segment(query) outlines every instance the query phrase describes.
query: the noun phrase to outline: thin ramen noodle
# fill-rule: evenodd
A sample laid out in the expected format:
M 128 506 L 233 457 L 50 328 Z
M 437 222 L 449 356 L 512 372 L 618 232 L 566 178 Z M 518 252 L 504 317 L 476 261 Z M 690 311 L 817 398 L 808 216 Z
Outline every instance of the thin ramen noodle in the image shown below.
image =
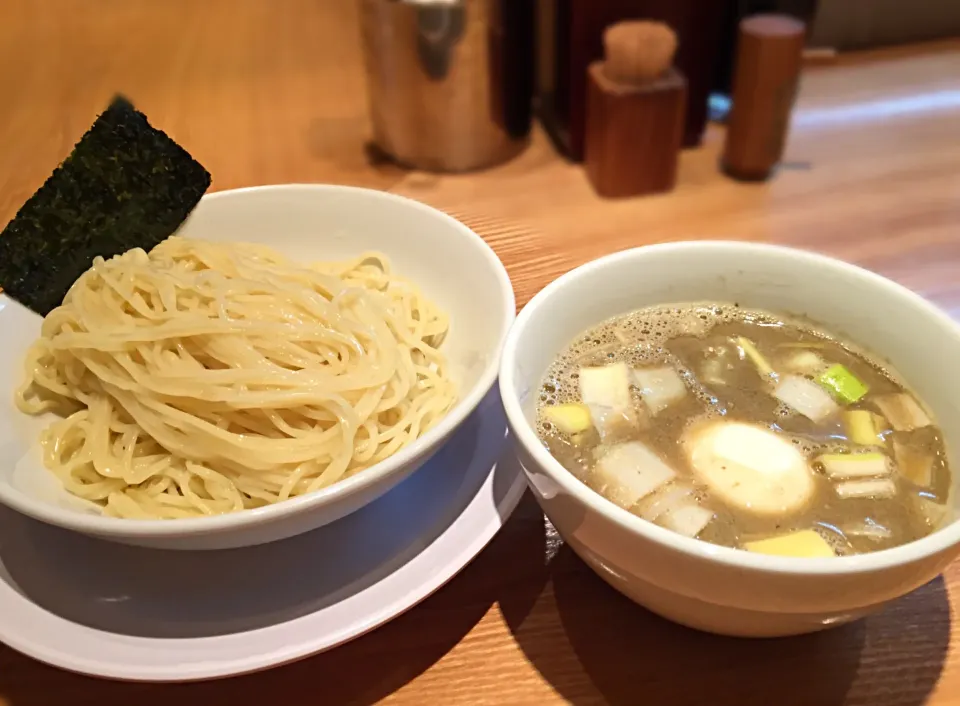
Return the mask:
M 19 409 L 33 415 L 54 411 L 62 416 L 43 432 L 44 461 L 70 493 L 101 505 L 105 514 L 123 518 L 183 518 L 231 512 L 272 504 L 329 486 L 391 456 L 436 424 L 455 403 L 456 391 L 439 348 L 448 330 L 448 317 L 412 283 L 394 275 L 385 256 L 370 252 L 348 262 L 295 264 L 265 246 L 216 243 L 172 237 L 147 253 L 137 248 L 107 261 L 98 258 L 43 323 L 41 336 L 26 355 L 26 381 L 16 395 Z

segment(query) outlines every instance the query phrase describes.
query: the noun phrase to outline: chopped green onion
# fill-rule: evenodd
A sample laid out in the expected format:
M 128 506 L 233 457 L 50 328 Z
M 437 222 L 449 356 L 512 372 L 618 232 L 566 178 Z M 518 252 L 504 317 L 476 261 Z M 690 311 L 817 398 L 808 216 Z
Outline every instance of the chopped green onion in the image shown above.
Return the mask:
M 888 475 L 890 471 L 889 459 L 882 453 L 862 453 L 860 454 L 829 454 L 821 455 L 817 460 L 824 468 L 828 476 L 832 479 L 844 479 Z
M 804 377 L 793 375 L 783 375 L 773 393 L 776 398 L 788 406 L 815 422 L 819 423 L 839 412 L 839 407 L 830 395 L 818 384 Z
M 754 365 L 757 369 L 761 376 L 765 376 L 769 377 L 775 375 L 775 371 L 765 357 L 759 351 L 753 342 L 743 336 L 737 338 L 737 344 Z
M 869 388 L 843 365 L 838 364 L 830 367 L 818 378 L 818 382 L 832 393 L 840 401 L 846 404 L 851 404 L 859 400 L 868 392 Z
M 839 483 L 835 487 L 838 497 L 842 499 L 859 498 L 892 498 L 896 493 L 896 483 L 888 478 L 880 479 L 851 480 Z
M 847 438 L 855 444 L 867 446 L 882 446 L 885 442 L 879 431 L 877 415 L 867 410 L 849 410 L 842 413 L 843 425 Z

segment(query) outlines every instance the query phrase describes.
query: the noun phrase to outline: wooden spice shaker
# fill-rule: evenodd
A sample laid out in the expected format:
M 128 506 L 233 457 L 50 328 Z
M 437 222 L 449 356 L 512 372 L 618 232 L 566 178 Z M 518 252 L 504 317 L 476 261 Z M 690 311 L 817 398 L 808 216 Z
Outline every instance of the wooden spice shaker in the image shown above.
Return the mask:
M 676 182 L 677 164 L 682 141 L 686 102 L 686 80 L 672 65 L 677 46 L 676 34 L 662 22 L 630 21 L 612 25 L 604 33 L 605 60 L 591 63 L 588 69 L 584 155 L 586 172 L 596 192 L 605 197 L 625 197 L 671 190 Z
M 805 40 L 805 23 L 787 15 L 762 14 L 746 18 L 740 24 L 737 55 L 733 86 L 732 105 L 721 164 L 723 169 L 732 177 L 743 180 L 763 180 L 769 177 L 782 156 L 788 131 L 790 115 L 797 90 Z

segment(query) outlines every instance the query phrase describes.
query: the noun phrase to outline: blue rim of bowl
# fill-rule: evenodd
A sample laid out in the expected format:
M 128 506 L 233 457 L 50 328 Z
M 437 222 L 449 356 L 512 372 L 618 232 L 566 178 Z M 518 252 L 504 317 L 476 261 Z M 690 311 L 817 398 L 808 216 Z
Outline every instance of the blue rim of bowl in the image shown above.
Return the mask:
M 660 252 L 705 249 L 724 251 L 748 249 L 791 256 L 828 269 L 843 276 L 858 278 L 864 285 L 892 288 L 915 307 L 938 320 L 942 326 L 960 338 L 960 326 L 944 312 L 918 294 L 887 278 L 858 266 L 826 255 L 791 247 L 746 241 L 709 240 L 660 243 L 616 252 L 581 265 L 556 279 L 535 295 L 518 315 L 504 346 L 499 383 L 505 411 L 516 439 L 556 484 L 591 510 L 606 517 L 627 531 L 691 557 L 715 562 L 729 567 L 777 574 L 818 575 L 858 574 L 879 571 L 916 562 L 945 551 L 960 542 L 960 520 L 956 520 L 929 535 L 896 547 L 866 554 L 828 558 L 793 558 L 755 554 L 683 536 L 647 521 L 614 504 L 579 481 L 548 452 L 527 420 L 515 392 L 514 363 L 518 340 L 537 307 L 560 290 L 575 284 L 578 280 L 617 262 Z
M 246 193 L 277 191 L 327 191 L 363 193 L 374 198 L 401 203 L 411 208 L 430 213 L 476 244 L 498 279 L 503 299 L 504 323 L 496 345 L 484 370 L 477 381 L 438 424 L 412 443 L 392 456 L 328 487 L 267 506 L 223 515 L 172 520 L 125 519 L 67 511 L 42 502 L 36 502 L 20 493 L 10 491 L 0 484 L 0 501 L 20 513 L 55 526 L 108 538 L 173 539 L 196 535 L 214 535 L 273 521 L 310 511 L 335 500 L 361 491 L 394 472 L 435 445 L 461 425 L 476 408 L 497 380 L 499 363 L 509 331 L 516 317 L 516 300 L 511 280 L 501 260 L 481 236 L 453 217 L 424 203 L 399 195 L 368 188 L 327 184 L 307 184 L 293 183 L 246 187 L 215 192 L 205 195 L 203 201 L 233 197 Z

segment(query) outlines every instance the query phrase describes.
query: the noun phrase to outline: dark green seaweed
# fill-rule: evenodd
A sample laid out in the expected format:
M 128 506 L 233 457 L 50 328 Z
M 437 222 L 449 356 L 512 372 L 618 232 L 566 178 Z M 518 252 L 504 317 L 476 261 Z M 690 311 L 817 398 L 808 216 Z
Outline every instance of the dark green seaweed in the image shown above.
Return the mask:
M 108 258 L 137 247 L 148 251 L 178 230 L 211 183 L 210 173 L 170 137 L 150 125 L 145 116 L 123 97 L 117 96 L 76 145 L 72 153 L 21 208 L 0 235 L 0 285 L 7 294 L 42 316 L 59 306 L 73 282 L 90 267 L 95 256 Z

